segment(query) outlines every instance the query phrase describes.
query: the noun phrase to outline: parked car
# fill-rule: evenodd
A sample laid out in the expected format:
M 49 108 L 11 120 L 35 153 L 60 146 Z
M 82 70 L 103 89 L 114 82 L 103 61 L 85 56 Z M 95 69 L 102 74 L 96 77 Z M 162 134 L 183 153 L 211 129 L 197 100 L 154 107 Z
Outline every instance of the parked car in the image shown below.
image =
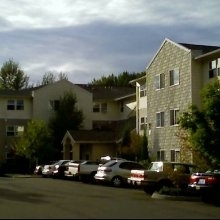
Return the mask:
M 47 173 L 49 172 L 49 166 L 52 164 L 56 163 L 58 161 L 50 161 L 42 165 L 42 169 L 41 174 L 42 177 L 47 177 Z
M 59 160 L 50 164 L 44 165 L 44 167 L 42 171 L 42 176 L 45 177 L 52 177 L 52 172 L 56 169 L 55 166 L 58 167 L 67 161 L 70 161 L 68 160 Z
M 194 173 L 190 176 L 188 187 L 189 192 L 193 194 L 201 196 L 202 200 L 205 202 L 211 202 L 220 204 L 220 164 L 219 167 L 209 170 L 203 173 L 200 172 Z
M 100 165 L 99 161 L 87 160 L 79 164 L 78 168 L 78 172 L 79 180 L 81 180 L 83 182 L 90 182 L 90 183 L 94 182 L 94 176 L 97 172 L 97 170 Z
M 131 170 L 134 169 L 144 169 L 144 167 L 140 164 L 138 162 L 125 160 L 124 159 L 120 160 L 111 160 L 103 165 L 99 166 L 97 172 L 94 177 L 96 183 L 107 183 L 112 185 L 113 186 L 118 187 L 122 186 L 127 185 L 127 179 L 130 175 Z
M 76 160 L 78 161 L 69 162 L 66 166 L 66 170 L 65 168 L 64 174 L 65 178 L 73 179 L 78 180 L 79 178 L 79 174 L 78 170 L 79 168 L 79 164 L 85 161 L 86 160 Z
M 37 175 L 42 175 L 42 172 L 44 165 L 36 165 L 35 169 L 34 170 L 34 174 Z
M 70 162 L 75 162 L 75 160 L 67 160 L 63 162 L 63 163 L 59 165 L 60 164 L 55 165 L 54 170 L 52 172 L 52 177 L 55 178 L 63 178 L 65 177 L 64 173 L 67 168 L 67 167 Z

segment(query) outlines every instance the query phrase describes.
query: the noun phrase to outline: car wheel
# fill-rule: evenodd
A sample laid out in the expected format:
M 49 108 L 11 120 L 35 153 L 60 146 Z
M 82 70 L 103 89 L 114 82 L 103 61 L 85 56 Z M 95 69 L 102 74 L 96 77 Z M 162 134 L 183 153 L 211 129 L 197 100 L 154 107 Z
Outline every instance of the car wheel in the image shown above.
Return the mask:
M 122 184 L 122 178 L 118 176 L 117 176 L 113 178 L 111 182 L 114 187 L 120 187 Z

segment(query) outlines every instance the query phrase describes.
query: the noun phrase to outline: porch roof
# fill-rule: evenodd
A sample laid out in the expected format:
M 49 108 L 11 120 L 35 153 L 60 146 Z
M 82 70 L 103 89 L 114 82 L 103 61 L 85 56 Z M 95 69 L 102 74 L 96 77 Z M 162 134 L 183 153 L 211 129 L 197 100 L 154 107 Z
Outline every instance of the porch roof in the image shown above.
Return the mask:
M 107 131 L 89 130 L 69 130 L 71 131 L 67 131 L 74 141 L 78 143 L 118 143 L 120 139 L 118 135 L 116 135 L 116 133 L 112 131 Z

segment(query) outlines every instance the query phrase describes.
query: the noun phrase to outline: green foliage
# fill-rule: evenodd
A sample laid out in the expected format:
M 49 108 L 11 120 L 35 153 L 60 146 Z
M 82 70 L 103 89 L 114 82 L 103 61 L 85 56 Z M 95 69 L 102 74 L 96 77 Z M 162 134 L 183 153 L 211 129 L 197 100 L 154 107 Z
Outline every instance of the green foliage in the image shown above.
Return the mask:
M 130 136 L 132 135 L 130 135 L 132 128 L 128 125 L 126 125 L 123 131 L 122 136 L 122 146 L 130 146 L 131 141 L 131 137 Z
M 22 136 L 18 140 L 15 144 L 15 149 L 16 155 L 23 156 L 33 162 L 38 161 L 36 160 L 41 161 L 45 159 L 46 155 L 51 155 L 52 153 L 52 146 L 50 146 L 50 131 L 49 133 L 48 127 L 45 121 L 39 120 L 32 120 L 30 121 L 29 121 L 25 130 Z
M 201 92 L 202 107 L 200 111 L 197 106 L 191 106 L 188 111 L 183 113 L 179 118 L 180 126 L 184 129 L 188 131 L 190 135 L 189 140 L 194 150 L 197 150 L 214 165 L 215 164 L 220 162 L 220 102 L 220 84 L 218 80 L 215 80 L 205 86 Z
M 142 138 L 140 149 L 140 160 L 149 160 L 148 144 L 148 139 L 146 133 L 146 129 L 144 129 L 144 134 Z
M 4 89 L 20 90 L 20 89 L 27 88 L 28 86 L 29 77 L 24 74 L 23 70 L 20 69 L 19 64 L 15 62 L 11 59 L 10 59 L 4 63 L 3 64 L 0 71 L 0 80 L 1 88 Z
M 101 79 L 92 79 L 94 80 L 90 83 L 88 84 L 95 85 L 114 86 L 127 86 L 131 85 L 129 83 L 130 81 L 138 78 L 145 75 L 146 74 L 145 72 L 137 73 L 130 73 L 126 71 L 122 72 L 124 73 L 121 73 L 117 76 L 116 76 L 112 74 L 106 77 L 107 76 L 102 76 Z
M 61 149 L 61 141 L 63 137 L 67 130 L 77 130 L 81 128 L 82 123 L 84 119 L 82 110 L 79 110 L 76 105 L 77 103 L 77 99 L 75 95 L 71 92 L 66 92 L 61 98 L 60 96 L 59 105 L 59 106 L 56 112 L 55 110 L 55 115 L 49 119 L 49 127 L 51 130 L 53 138 L 53 143 L 57 150 L 58 155 L 59 154 Z

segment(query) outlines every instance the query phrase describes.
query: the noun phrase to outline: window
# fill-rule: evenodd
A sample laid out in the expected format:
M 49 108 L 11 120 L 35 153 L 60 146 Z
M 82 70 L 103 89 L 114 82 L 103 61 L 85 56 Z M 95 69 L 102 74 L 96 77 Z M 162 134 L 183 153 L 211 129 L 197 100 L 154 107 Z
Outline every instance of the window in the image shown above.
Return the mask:
M 218 59 L 210 61 L 209 64 L 209 78 L 214 78 L 212 77 L 220 76 L 220 58 L 218 58 Z
M 107 103 L 94 103 L 93 106 L 93 112 L 99 112 L 106 113 L 107 111 Z
M 146 83 L 140 86 L 140 97 L 142 97 L 146 96 Z
M 54 111 L 57 111 L 59 107 L 60 101 L 58 100 L 50 100 L 49 103 L 50 109 Z
M 179 83 L 179 69 L 176 68 L 176 69 L 170 71 L 170 86 L 174 85 L 178 85 Z
M 8 100 L 7 105 L 7 110 L 24 110 L 24 101 L 22 100 Z
M 157 112 L 156 115 L 156 127 L 164 127 L 164 112 Z
M 7 126 L 6 129 L 6 135 L 9 136 L 21 136 L 23 134 L 24 130 L 24 126 Z
M 97 103 L 93 104 L 93 112 L 100 112 L 99 104 L 95 104 Z
M 140 130 L 143 130 L 147 128 L 147 117 L 141 117 L 140 120 Z
M 101 103 L 101 112 L 103 113 L 107 113 L 107 103 Z
M 157 152 L 157 160 L 160 161 L 165 161 L 165 151 L 164 150 L 160 150 L 158 151 Z
M 165 74 L 163 73 L 161 74 L 157 74 L 155 77 L 155 89 L 159 90 L 160 89 L 164 88 L 165 86 Z
M 178 123 L 179 109 L 171 109 L 170 112 L 170 125 L 172 126 L 173 125 L 177 125 Z
M 180 151 L 178 150 L 172 150 L 170 151 L 171 155 L 171 161 L 174 162 L 178 162 L 180 158 Z

